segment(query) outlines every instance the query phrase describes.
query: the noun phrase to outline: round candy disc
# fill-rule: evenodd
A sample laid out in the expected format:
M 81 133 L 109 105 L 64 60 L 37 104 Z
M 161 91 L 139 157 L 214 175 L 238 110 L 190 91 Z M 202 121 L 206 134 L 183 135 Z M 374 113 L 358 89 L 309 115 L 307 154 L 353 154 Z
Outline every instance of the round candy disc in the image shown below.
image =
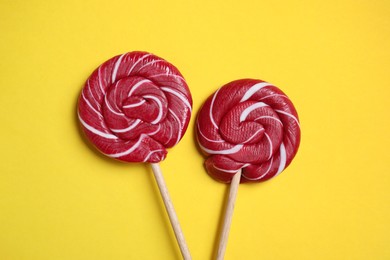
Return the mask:
M 78 107 L 78 116 L 83 129 L 88 139 L 105 155 L 126 162 L 146 162 L 155 163 L 164 159 L 167 153 L 166 149 L 170 148 L 179 142 L 188 127 L 192 106 L 192 98 L 187 84 L 177 68 L 163 59 L 147 52 L 132 52 L 114 57 L 104 63 L 95 70 L 86 82 L 79 98 Z
M 235 173 L 242 168 L 242 175 L 241 182 L 258 182 L 267 180 L 279 174 L 290 164 L 298 149 L 300 141 L 300 129 L 298 115 L 291 101 L 280 89 L 264 81 L 251 79 L 242 79 L 226 84 L 209 97 L 199 112 L 197 119 L 197 138 L 200 147 L 208 157 L 204 163 L 209 174 L 216 179 L 223 182 L 230 182 Z

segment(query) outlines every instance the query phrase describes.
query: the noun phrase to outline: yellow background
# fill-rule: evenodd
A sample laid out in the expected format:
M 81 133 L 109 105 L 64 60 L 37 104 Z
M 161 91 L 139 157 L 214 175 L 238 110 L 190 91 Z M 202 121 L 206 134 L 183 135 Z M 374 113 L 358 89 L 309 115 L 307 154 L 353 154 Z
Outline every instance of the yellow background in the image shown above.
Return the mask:
M 100 156 L 85 143 L 78 129 L 75 110 L 77 97 L 86 79 L 98 65 L 115 55 L 134 50 L 150 51 L 166 59 L 178 67 L 187 80 L 194 99 L 194 112 L 198 111 L 203 101 L 220 86 L 232 80 L 247 77 L 264 79 L 278 86 L 291 98 L 299 113 L 302 129 L 301 147 L 290 167 L 278 177 L 266 183 L 240 186 L 225 259 L 390 259 L 390 101 L 390 1 L 309 0 L 305 1 L 144 1 L 40 1 L 0 0 L 0 259 L 180 259 L 180 253 L 149 166 L 139 164 L 123 164 Z M 168 187 L 189 247 L 194 259 L 211 259 L 228 186 L 214 181 L 204 172 L 202 157 L 195 147 L 193 115 L 186 135 L 161 164 Z

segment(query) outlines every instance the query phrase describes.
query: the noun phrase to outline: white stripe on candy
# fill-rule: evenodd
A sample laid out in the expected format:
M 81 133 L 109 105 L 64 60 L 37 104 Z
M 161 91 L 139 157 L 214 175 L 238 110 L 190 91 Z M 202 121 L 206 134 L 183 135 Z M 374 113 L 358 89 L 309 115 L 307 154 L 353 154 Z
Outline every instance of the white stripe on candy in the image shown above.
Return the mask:
M 248 90 L 244 95 L 241 100 L 240 102 L 246 101 L 247 100 L 254 94 L 262 88 L 268 86 L 273 86 L 266 82 L 262 82 L 254 85 L 250 88 Z
M 150 133 L 147 134 L 150 136 L 154 135 L 159 132 L 161 128 L 161 124 L 159 124 L 157 129 L 154 131 Z
M 143 56 L 135 62 L 129 70 L 128 73 L 128 75 L 130 75 L 135 66 L 140 62 L 146 58 L 147 57 L 152 55 L 149 53 Z
M 298 125 L 299 127 L 300 125 L 300 124 L 297 118 L 293 115 L 284 111 L 280 110 L 274 110 L 277 112 L 288 116 L 294 119 Z
M 268 119 L 272 119 L 276 121 L 282 125 L 283 125 L 282 121 L 275 117 L 271 116 L 261 116 L 257 118 L 254 120 L 254 121 L 267 118 Z
M 89 125 L 83 120 L 82 119 L 78 113 L 78 115 L 79 119 L 83 126 L 91 132 L 105 138 L 110 139 L 117 139 L 119 138 L 114 135 L 102 132 L 96 129 Z
M 220 129 L 219 128 L 215 121 L 214 120 L 212 113 L 215 100 L 217 95 L 221 88 L 219 88 L 215 93 L 213 96 L 210 106 L 209 114 L 210 118 L 210 119 L 212 123 L 216 129 Z
M 214 150 L 208 149 L 203 146 L 199 143 L 199 145 L 203 151 L 204 150 L 206 153 L 211 154 L 224 154 L 222 155 L 229 154 L 233 154 L 239 151 L 240 151 L 243 146 L 243 144 L 240 144 L 236 145 L 232 148 L 224 150 Z
M 131 130 L 135 128 L 141 121 L 140 119 L 137 119 L 133 124 L 128 127 L 124 129 L 109 129 L 113 132 L 118 133 L 123 133 Z
M 94 108 L 93 107 L 90 103 L 85 97 L 83 91 L 82 94 L 81 93 L 83 99 L 92 110 L 100 117 L 102 117 L 101 113 L 99 112 Z
M 182 129 L 181 123 L 178 117 L 174 112 L 173 110 L 169 108 L 169 111 L 177 122 L 179 126 L 179 131 L 176 142 L 175 141 L 175 145 L 179 142 L 181 137 Z M 170 140 L 172 135 L 172 131 L 171 129 L 171 134 L 169 140 Z
M 123 108 L 132 108 L 140 106 L 146 102 L 145 100 L 141 100 L 140 102 L 134 104 L 124 105 Z
M 92 92 L 89 80 L 87 82 L 88 90 L 90 94 L 91 97 L 98 108 L 102 107 L 101 106 L 97 100 L 95 98 Z
M 191 111 L 192 111 L 192 107 L 188 100 L 180 93 L 171 89 L 172 88 L 165 87 L 161 87 L 162 90 L 170 93 L 174 95 L 184 102 L 184 103 L 190 110 Z
M 201 130 L 199 123 L 198 121 L 197 123 L 197 127 L 199 132 L 202 137 L 208 141 L 215 143 L 222 143 L 225 141 L 223 140 L 213 140 L 206 137 Z
M 257 134 L 263 130 L 264 129 L 260 129 L 258 130 L 250 137 L 245 141 L 242 143 L 245 144 L 251 141 Z
M 118 69 L 121 62 L 123 58 L 126 54 L 122 54 L 116 62 L 114 66 L 114 68 L 112 74 L 112 81 L 111 83 L 113 84 L 115 82 L 117 74 Z
M 151 82 L 151 81 L 147 79 L 143 79 L 145 80 L 142 80 L 138 82 L 133 86 L 128 94 L 128 97 L 132 95 L 135 90 L 143 84 L 147 82 Z
M 237 173 L 237 172 L 240 168 L 236 170 L 235 169 L 233 170 L 228 170 L 220 168 L 216 166 L 214 165 L 216 164 L 213 164 L 213 168 L 215 168 L 217 170 L 228 173 Z
M 122 116 L 125 114 L 121 112 L 118 112 L 114 111 L 114 110 L 110 105 L 108 102 L 107 98 L 107 94 L 105 97 L 105 102 L 109 110 L 113 113 L 117 115 Z
M 161 119 L 163 114 L 163 110 L 161 101 L 156 97 L 151 95 L 145 95 L 144 98 L 149 99 L 147 98 L 152 99 L 157 102 L 159 110 L 159 112 L 156 119 L 155 120 L 150 123 L 152 124 L 157 124 Z
M 284 169 L 286 165 L 286 150 L 283 142 L 280 147 L 280 162 L 278 170 L 275 176 L 273 177 L 275 177 L 281 173 Z
M 272 166 L 273 162 L 273 157 L 271 157 L 271 162 L 270 160 L 269 166 L 266 172 L 264 173 L 258 177 L 254 178 L 247 177 L 246 175 L 243 175 L 246 179 L 254 181 L 259 180 L 266 176 L 269 172 Z
M 243 111 L 240 116 L 240 122 L 243 122 L 252 111 L 258 108 L 259 108 L 267 106 L 266 104 L 262 102 L 257 102 L 259 103 L 256 103 L 250 106 L 243 110 Z
M 104 93 L 105 95 L 105 92 L 102 85 L 101 78 L 101 66 L 99 66 L 98 71 L 98 77 L 99 87 L 103 95 Z
M 162 152 L 165 150 L 159 149 L 158 150 L 154 150 L 149 152 L 147 156 L 145 158 L 143 162 L 147 162 L 147 161 L 153 153 L 158 152 Z
M 179 79 L 183 81 L 185 81 L 183 77 L 178 75 L 172 74 L 171 72 L 168 74 L 165 73 L 161 74 L 157 74 L 149 76 L 149 78 L 153 78 L 157 77 L 164 76 L 174 77 Z
M 142 134 L 140 138 L 138 140 L 132 147 L 127 150 L 126 151 L 114 154 L 105 154 L 108 156 L 115 158 L 121 157 L 127 155 L 131 153 L 140 146 L 140 145 L 142 141 L 146 136 L 147 135 Z
M 262 100 L 272 97 L 276 97 L 277 96 L 282 97 L 287 99 L 289 98 L 285 95 L 281 94 L 270 94 L 272 95 L 268 95 L 261 98 L 258 100 Z
M 268 159 L 268 160 L 272 157 L 273 153 L 272 155 L 273 147 L 273 145 L 271 139 L 267 133 L 266 132 L 264 133 L 266 137 L 268 140 L 270 147 L 270 152 L 269 150 L 270 153 Z
M 156 64 L 154 63 L 160 62 L 164 62 L 164 60 L 153 60 L 151 61 L 146 63 L 139 68 L 138 71 L 142 70 L 143 68 L 149 65 Z

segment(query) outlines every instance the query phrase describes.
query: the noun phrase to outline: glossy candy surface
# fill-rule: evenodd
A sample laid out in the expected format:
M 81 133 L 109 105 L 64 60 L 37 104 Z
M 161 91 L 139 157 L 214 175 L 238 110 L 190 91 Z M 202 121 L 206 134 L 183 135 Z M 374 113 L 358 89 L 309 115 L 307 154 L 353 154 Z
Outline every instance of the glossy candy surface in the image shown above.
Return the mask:
M 226 84 L 209 97 L 202 107 L 198 115 L 196 124 L 198 145 L 207 156 L 205 166 L 209 174 L 214 178 L 220 181 L 229 183 L 236 172 L 242 168 L 242 175 L 241 182 L 258 182 L 267 180 L 279 174 L 290 164 L 298 149 L 300 141 L 300 127 L 297 113 L 291 101 L 280 89 L 264 81 L 252 79 L 241 79 Z
M 167 150 L 179 142 L 187 129 L 191 114 L 192 106 L 192 98 L 186 82 L 176 67 L 163 59 L 146 52 L 130 52 L 112 58 L 104 63 L 95 70 L 86 82 L 79 98 L 78 107 L 78 118 L 87 137 L 99 151 L 108 156 L 126 162 L 145 162 L 156 163 L 166 158 Z

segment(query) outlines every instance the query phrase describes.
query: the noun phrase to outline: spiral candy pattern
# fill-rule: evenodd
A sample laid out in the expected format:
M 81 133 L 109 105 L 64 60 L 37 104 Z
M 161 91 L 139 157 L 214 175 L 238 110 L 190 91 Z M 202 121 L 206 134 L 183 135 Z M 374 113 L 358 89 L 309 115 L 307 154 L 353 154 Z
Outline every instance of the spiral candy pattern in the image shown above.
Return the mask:
M 172 147 L 180 141 L 188 126 L 192 108 L 192 98 L 188 87 L 183 77 L 176 67 L 161 58 L 146 52 L 130 52 L 112 58 L 97 68 L 87 80 L 79 98 L 78 107 L 78 118 L 87 137 L 97 149 L 107 156 L 126 162 L 146 162 L 155 163 L 164 160 L 167 153 L 166 149 Z
M 198 114 L 196 125 L 197 140 L 201 149 L 208 157 L 205 162 L 205 166 L 209 174 L 216 179 L 223 182 L 229 183 L 236 172 L 242 168 L 242 175 L 241 182 L 258 182 L 267 180 L 279 174 L 290 164 L 298 149 L 300 141 L 300 126 L 297 113 L 291 101 L 280 89 L 264 81 L 252 79 L 241 79 L 226 84 L 209 97 Z

